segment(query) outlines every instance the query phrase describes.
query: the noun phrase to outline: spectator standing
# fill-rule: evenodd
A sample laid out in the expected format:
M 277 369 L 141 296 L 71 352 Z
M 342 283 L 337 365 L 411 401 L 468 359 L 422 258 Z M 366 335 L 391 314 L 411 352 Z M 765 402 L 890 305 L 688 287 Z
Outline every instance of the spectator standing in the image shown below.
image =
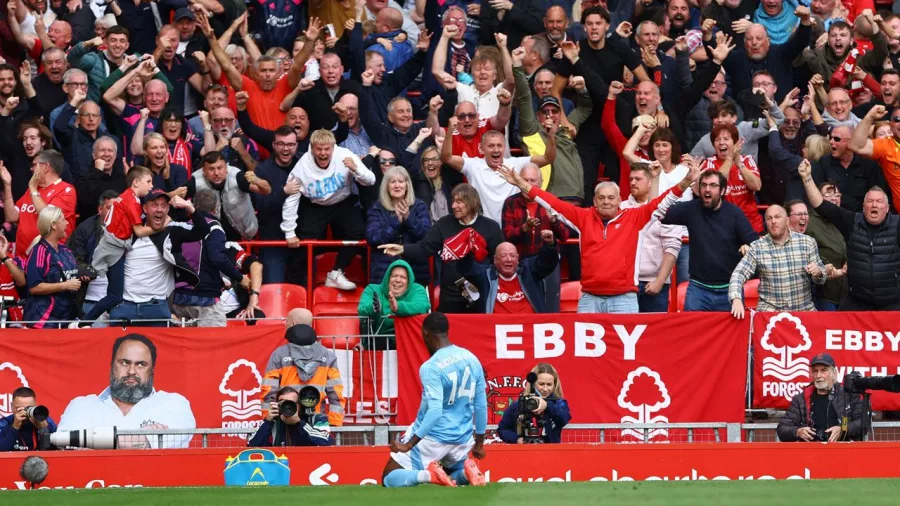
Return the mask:
M 885 116 L 888 112 L 884 106 L 874 106 L 865 116 L 850 138 L 849 149 L 863 157 L 869 157 L 879 164 L 893 197 L 893 207 L 895 211 L 900 211 L 900 177 L 896 170 L 896 165 L 900 160 L 900 151 L 897 147 L 897 141 L 900 137 L 900 110 L 894 111 L 891 116 L 891 124 L 892 137 L 870 140 L 868 133 L 875 121 Z M 855 184 L 841 189 L 841 193 L 850 198 L 861 196 L 862 184 Z M 858 213 L 858 209 L 851 208 L 849 202 L 843 201 L 843 208 Z M 865 189 L 868 191 L 878 180 L 871 176 L 865 182 L 874 184 Z M 868 192 L 864 196 L 868 199 Z
M 730 279 L 728 296 L 732 306 L 732 315 L 739 319 L 744 318 L 743 287 L 753 274 L 758 273 L 760 282 L 758 290 L 759 298 L 757 309 L 762 312 L 773 311 L 814 311 L 810 280 L 818 286 L 826 282 L 825 266 L 819 257 L 815 240 L 805 235 L 790 230 L 787 212 L 782 206 L 772 205 L 765 211 L 768 234 L 753 242 L 735 269 Z
M 284 188 L 292 169 L 297 164 L 298 138 L 294 128 L 284 125 L 275 130 L 271 157 L 261 163 L 255 170 L 256 178 L 268 182 L 272 192 L 265 194 L 253 194 L 252 196 L 259 226 L 259 239 L 268 241 L 281 240 L 285 237 L 280 227 L 282 216 L 282 209 L 286 199 Z M 263 283 L 284 283 L 290 251 L 285 247 L 265 247 L 259 249 L 258 255 L 265 268 L 263 275 Z
M 818 311 L 835 311 L 842 298 L 846 297 L 847 291 L 847 247 L 845 239 L 839 229 L 832 223 L 825 220 L 813 209 L 809 209 L 809 221 L 805 232 L 816 241 L 820 255 L 824 263 L 828 279 L 823 286 L 815 286 L 815 304 Z M 817 186 L 824 200 L 840 207 L 842 196 L 837 186 L 833 182 L 827 181 Z
M 87 218 L 76 227 L 70 242 L 70 248 L 76 260 L 80 272 L 91 272 L 91 266 L 94 252 L 104 232 L 104 224 L 114 202 L 120 194 L 111 190 L 106 190 L 100 196 L 96 204 L 96 214 Z M 106 296 L 108 284 L 107 277 L 103 275 L 90 280 L 83 294 L 83 301 L 81 305 L 82 314 L 89 313 L 96 303 Z M 97 321 L 92 322 L 92 327 L 106 327 L 104 323 Z
M 82 222 L 95 213 L 99 197 L 108 190 L 118 194 L 126 189 L 126 177 L 119 153 L 118 145 L 115 139 L 109 136 L 101 136 L 93 143 L 92 154 L 93 165 L 75 181 L 75 187 L 77 198 L 76 212 Z
M 40 237 L 38 243 L 31 251 L 26 272 L 29 294 L 24 307 L 24 319 L 33 328 L 64 328 L 69 320 L 74 320 L 77 315 L 75 296 L 83 281 L 79 276 L 77 264 L 73 254 L 62 242 L 69 230 L 68 224 L 62 209 L 49 205 L 42 209 L 38 216 L 37 227 Z
M 706 159 L 704 170 L 716 170 L 725 175 L 728 181 L 728 186 L 725 195 L 726 200 L 738 206 L 744 213 L 756 232 L 761 234 L 764 230 L 763 221 L 760 217 L 754 193 L 761 189 L 761 181 L 759 171 L 753 158 L 742 154 L 743 141 L 734 125 L 721 124 L 714 127 L 710 135 L 715 144 L 715 155 Z

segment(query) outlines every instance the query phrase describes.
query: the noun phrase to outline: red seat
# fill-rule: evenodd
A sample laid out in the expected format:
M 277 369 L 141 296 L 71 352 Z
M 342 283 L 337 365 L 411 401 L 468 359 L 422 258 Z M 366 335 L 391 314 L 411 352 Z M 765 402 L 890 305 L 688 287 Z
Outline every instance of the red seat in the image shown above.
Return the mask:
M 438 285 L 433 288 L 431 302 L 433 311 L 437 311 L 438 306 L 440 297 L 440 286 Z
M 313 295 L 313 308 L 325 303 L 344 304 L 350 304 L 356 307 L 365 288 L 364 286 L 359 286 L 353 291 L 343 291 L 336 288 L 320 286 L 315 288 Z
M 259 306 L 261 310 L 265 312 L 267 318 L 276 318 L 274 319 L 259 320 L 256 324 L 263 325 L 280 325 L 281 323 L 277 318 L 285 318 L 292 309 L 299 308 L 305 308 L 307 305 L 307 294 L 306 289 L 302 286 L 284 283 L 285 284 L 266 284 L 261 286 L 259 298 Z
M 227 320 L 226 321 L 226 326 L 229 327 L 245 327 L 248 325 L 247 324 L 246 320 L 240 319 L 229 319 Z
M 346 350 L 354 348 L 360 343 L 360 319 L 355 315 L 344 317 L 336 317 L 335 315 L 317 314 L 314 319 L 313 325 L 320 342 L 323 346 L 337 350 Z
M 560 281 L 565 282 L 570 280 L 570 273 L 568 257 L 566 256 L 562 256 L 559 261 L 560 273 Z
M 581 285 L 579 281 L 570 281 L 561 284 L 560 301 L 560 313 L 577 313 L 578 302 L 582 294 L 581 289 Z
M 684 308 L 686 293 L 689 283 L 690 282 L 686 281 L 681 283 L 677 285 L 677 312 L 683 312 Z
M 326 252 L 315 256 L 314 263 L 314 268 L 315 286 L 320 286 L 325 284 L 327 274 L 333 269 L 335 263 L 337 252 Z M 367 274 L 365 271 L 361 257 L 356 256 L 344 273 L 349 280 L 364 288 L 368 278 Z

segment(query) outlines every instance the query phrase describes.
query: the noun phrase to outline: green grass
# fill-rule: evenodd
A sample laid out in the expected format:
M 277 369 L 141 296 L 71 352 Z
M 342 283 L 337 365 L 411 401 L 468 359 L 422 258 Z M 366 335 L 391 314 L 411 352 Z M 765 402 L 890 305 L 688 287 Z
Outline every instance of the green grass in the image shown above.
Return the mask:
M 352 486 L 249 489 L 245 488 L 192 488 L 23 491 L 0 493 L 4 504 L 27 505 L 99 505 L 108 504 L 134 506 L 149 505 L 200 505 L 211 504 L 222 506 L 231 504 L 262 505 L 302 504 L 313 506 L 338 505 L 390 506 L 423 505 L 427 506 L 450 505 L 480 506 L 521 505 L 578 505 L 585 504 L 616 505 L 745 505 L 758 506 L 781 505 L 793 506 L 804 505 L 900 505 L 900 479 L 865 480 L 826 480 L 804 481 L 584 483 L 493 484 L 483 488 L 466 488 L 452 489 L 430 486 L 402 489 Z

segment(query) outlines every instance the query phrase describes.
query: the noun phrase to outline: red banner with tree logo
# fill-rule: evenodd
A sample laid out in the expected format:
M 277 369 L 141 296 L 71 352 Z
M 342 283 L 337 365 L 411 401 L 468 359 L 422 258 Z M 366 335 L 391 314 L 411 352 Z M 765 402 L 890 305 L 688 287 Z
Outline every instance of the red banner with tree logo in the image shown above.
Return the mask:
M 785 409 L 789 406 L 792 398 L 811 382 L 810 359 L 818 353 L 829 353 L 835 361 L 838 375 L 837 381 L 842 382 L 844 374 L 857 370 L 864 377 L 893 375 L 900 373 L 900 363 L 897 353 L 900 348 L 900 332 L 897 328 L 897 312 L 810 312 L 806 313 L 756 313 L 753 317 L 753 340 L 754 344 L 753 407 Z M 877 410 L 900 410 L 900 395 L 883 392 L 873 392 L 872 407 Z
M 270 355 L 275 348 L 285 343 L 283 326 L 258 326 L 254 327 L 213 329 L 179 328 L 82 329 L 77 331 L 55 330 L 4 330 L 0 339 L 0 417 L 11 414 L 12 392 L 22 385 L 36 390 L 38 403 L 48 407 L 53 420 L 58 422 L 71 401 L 80 396 L 98 395 L 109 386 L 113 344 L 116 338 L 134 332 L 147 336 L 156 347 L 157 359 L 153 372 L 153 388 L 180 395 L 189 402 L 191 413 L 199 428 L 257 428 L 261 422 L 260 384 Z M 378 352 L 349 349 L 334 349 L 344 385 L 346 423 L 389 423 L 392 402 L 396 402 L 396 361 L 394 352 Z M 330 348 L 330 339 L 323 339 L 322 344 Z M 141 425 L 149 425 L 155 421 L 149 418 Z
M 622 315 L 549 314 L 527 316 L 483 315 L 450 315 L 450 342 L 474 352 L 484 367 L 488 389 L 489 423 L 498 423 L 505 408 L 521 394 L 523 379 L 537 362 L 548 362 L 558 369 L 565 396 L 570 405 L 573 423 L 628 423 L 743 422 L 749 321 L 733 319 L 728 313 L 673 313 Z M 429 356 L 421 336 L 422 316 L 396 321 L 399 381 L 398 424 L 413 423 L 419 406 L 421 387 L 417 370 Z M 669 437 L 664 429 L 651 432 L 651 439 Z M 637 431 L 623 431 L 622 436 L 642 437 Z

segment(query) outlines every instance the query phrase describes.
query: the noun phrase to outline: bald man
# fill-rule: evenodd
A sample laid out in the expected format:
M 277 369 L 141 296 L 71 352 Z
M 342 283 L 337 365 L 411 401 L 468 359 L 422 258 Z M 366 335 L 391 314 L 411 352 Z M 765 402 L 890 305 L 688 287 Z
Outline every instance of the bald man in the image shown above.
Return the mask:
M 285 322 L 285 327 L 286 329 L 298 324 L 312 325 L 313 317 L 311 311 L 305 308 L 295 308 L 288 313 Z
M 847 91 L 841 88 L 832 88 L 828 94 L 828 102 L 826 105 L 826 112 L 822 115 L 822 119 L 831 127 L 846 126 L 852 129 L 856 128 L 862 120 L 852 113 L 853 104 Z
M 732 305 L 732 314 L 735 318 L 743 319 L 745 312 L 743 301 L 743 285 L 755 273 L 759 273 L 759 300 L 756 310 L 761 311 L 815 311 L 810 280 L 816 284 L 824 284 L 826 280 L 825 266 L 819 256 L 816 241 L 810 237 L 790 230 L 788 213 L 782 206 L 772 205 L 766 210 L 765 219 L 769 233 L 752 243 L 733 272 L 729 283 L 728 298 Z
M 475 303 L 478 311 L 487 314 L 531 314 L 548 312 L 544 298 L 543 280 L 553 272 L 558 265 L 558 248 L 552 231 L 545 230 L 540 233 L 542 245 L 537 255 L 520 261 L 516 246 L 509 242 L 504 242 L 498 245 L 495 251 L 493 264 L 489 265 L 476 262 L 471 254 L 458 261 L 458 269 L 466 279 L 477 287 L 481 296 Z

